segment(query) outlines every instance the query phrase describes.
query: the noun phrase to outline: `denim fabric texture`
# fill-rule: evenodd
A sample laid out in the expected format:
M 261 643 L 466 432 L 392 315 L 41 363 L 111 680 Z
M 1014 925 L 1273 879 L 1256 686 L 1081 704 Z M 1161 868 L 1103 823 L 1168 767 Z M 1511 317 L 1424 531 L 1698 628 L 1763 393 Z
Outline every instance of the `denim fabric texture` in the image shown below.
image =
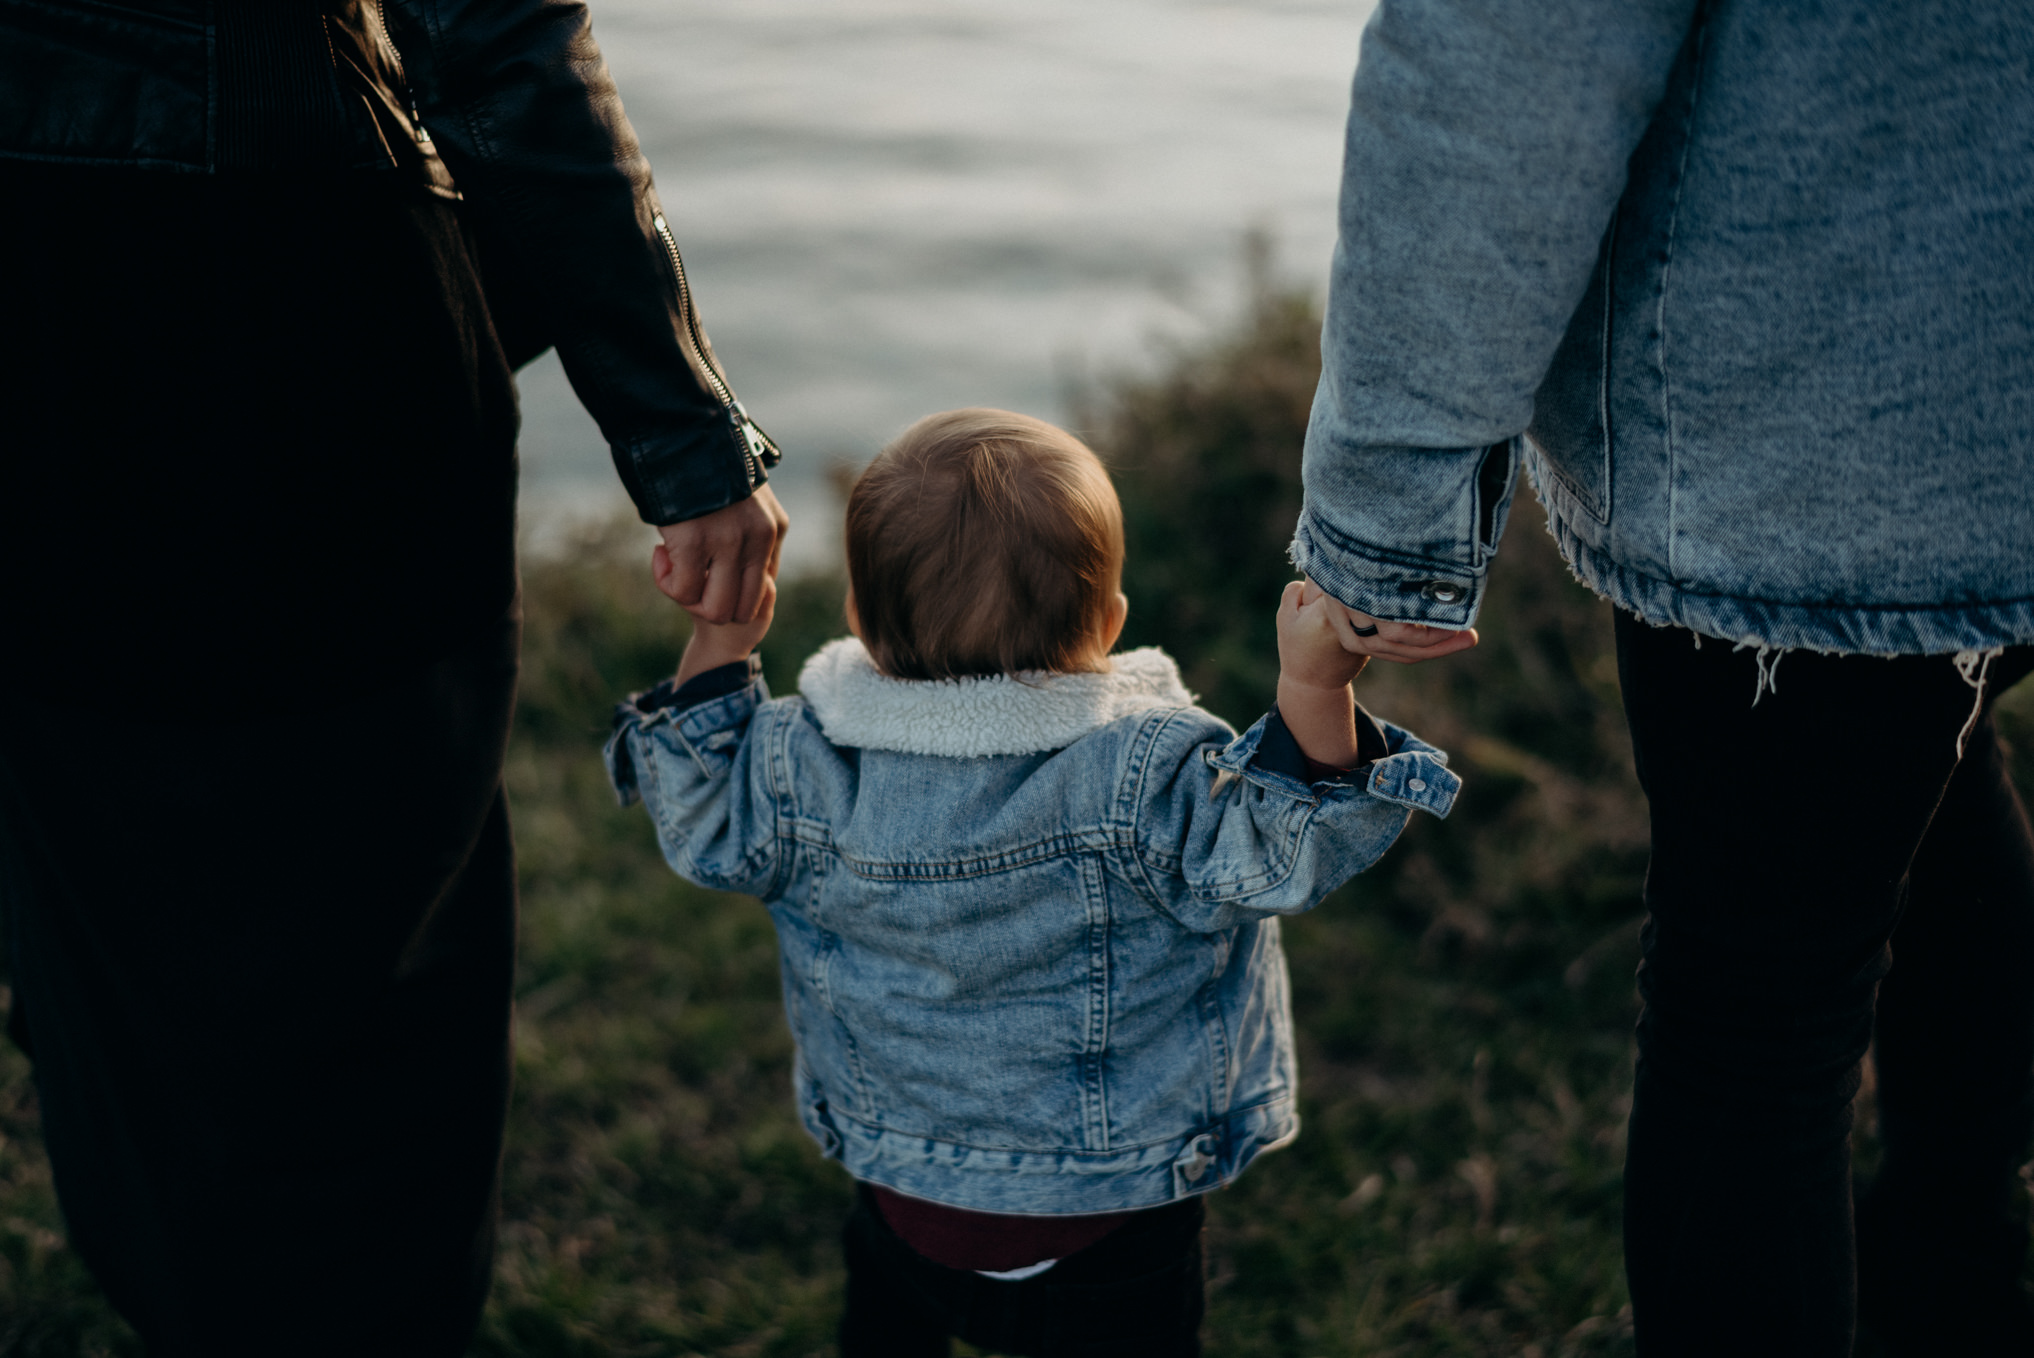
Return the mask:
M 682 707 L 668 686 L 622 706 L 606 756 L 619 795 L 645 801 L 670 864 L 693 883 L 762 897 L 779 933 L 787 1014 L 798 1045 L 796 1096 L 808 1132 L 857 1178 L 953 1207 L 1009 1213 L 1090 1213 L 1151 1207 L 1216 1188 L 1296 1132 L 1293 1042 L 1277 916 L 1302 912 L 1388 850 L 1415 808 L 1445 815 L 1459 786 L 1439 751 L 1382 722 L 1388 753 L 1351 782 L 1307 783 L 1254 762 L 1265 721 L 1241 735 L 1191 704 L 1169 660 L 1153 650 L 1116 658 L 1117 668 L 1169 675 L 1170 695 L 1146 693 L 1123 712 L 1102 694 L 1096 726 L 1050 747 L 969 757 L 831 744 L 822 718 L 849 729 L 858 702 L 816 694 L 815 675 L 836 643 L 807 666 L 803 696 L 772 700 L 759 677 L 733 692 Z M 932 682 L 863 677 L 902 704 L 860 704 L 903 719 L 866 739 L 921 744 L 955 710 L 996 692 L 1012 707 L 1047 711 L 1092 674 Z M 977 726 L 1028 729 L 983 713 Z
M 1461 628 L 1473 622 L 1519 463 L 1532 474 L 1562 550 L 1585 585 L 1648 621 L 1766 646 L 1871 654 L 1943 654 L 2034 641 L 2034 236 L 2034 27 L 2021 7 L 1968 0 L 1925 6 L 1778 0 L 1383 0 L 1365 33 L 1348 128 L 1340 223 L 1294 561 L 1344 602 L 1379 616 Z

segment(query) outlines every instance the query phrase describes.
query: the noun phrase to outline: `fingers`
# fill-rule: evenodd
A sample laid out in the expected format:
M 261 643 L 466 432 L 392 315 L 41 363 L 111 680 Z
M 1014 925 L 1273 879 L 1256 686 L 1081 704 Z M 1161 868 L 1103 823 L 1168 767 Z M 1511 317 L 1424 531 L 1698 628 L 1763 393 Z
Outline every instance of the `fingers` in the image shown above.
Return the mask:
M 739 578 L 739 595 L 733 616 L 736 621 L 746 623 L 756 618 L 762 600 L 764 585 L 770 578 L 767 572 L 767 560 L 746 564 Z
M 743 582 L 742 574 L 722 555 L 717 555 L 709 562 L 705 587 L 697 603 L 689 608 L 696 618 L 716 624 L 749 620 L 737 613 Z
M 778 572 L 781 556 L 781 549 L 789 528 L 789 516 L 766 483 L 757 489 L 753 498 L 769 517 L 773 531 L 773 539 L 770 549 L 766 569 L 768 575 L 773 581 Z
M 1455 654 L 1475 646 L 1481 640 L 1474 629 L 1443 629 L 1419 624 L 1379 621 L 1374 624 L 1378 629 L 1377 636 L 1360 639 L 1366 653 L 1376 658 L 1402 664 L 1415 664 Z
M 681 524 L 662 530 L 665 542 L 656 550 L 663 555 L 664 569 L 657 572 L 655 557 L 653 553 L 653 573 L 658 587 L 671 599 L 689 609 L 698 604 L 705 588 L 707 575 L 706 562 L 701 555 L 695 533 L 674 533 L 674 529 L 690 529 L 691 524 Z
M 763 485 L 752 496 L 699 518 L 660 528 L 671 570 L 655 577 L 661 590 L 702 621 L 717 624 L 751 621 L 755 617 L 765 579 L 773 578 L 781 561 L 781 547 L 790 519 L 767 486 Z
M 1307 577 L 1300 585 L 1303 605 L 1324 599 L 1325 615 L 1345 651 L 1403 664 L 1414 664 L 1458 653 L 1477 645 L 1480 639 L 1475 629 L 1449 629 L 1414 623 L 1382 620 L 1349 607 L 1324 592 L 1318 584 Z

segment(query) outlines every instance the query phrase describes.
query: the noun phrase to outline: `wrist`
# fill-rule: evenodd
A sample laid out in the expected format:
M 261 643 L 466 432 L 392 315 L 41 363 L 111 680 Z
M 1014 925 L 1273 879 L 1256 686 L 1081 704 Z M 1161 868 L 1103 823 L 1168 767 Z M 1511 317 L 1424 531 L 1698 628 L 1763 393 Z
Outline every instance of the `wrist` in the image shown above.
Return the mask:
M 728 664 L 746 661 L 755 649 L 752 645 L 747 646 L 735 645 L 704 634 L 703 629 L 694 632 L 683 653 L 676 677 L 677 682 L 681 684 L 695 676 Z
M 1315 701 L 1338 697 L 1346 698 L 1353 706 L 1353 679 L 1328 676 L 1297 674 L 1282 670 L 1277 681 L 1277 688 L 1281 695 L 1289 692 L 1299 696 L 1311 698 Z
M 1355 700 L 1350 682 L 1330 685 L 1282 674 L 1276 687 L 1279 714 L 1305 756 L 1316 763 L 1339 768 L 1352 767 L 1362 761 L 1355 722 Z
M 1350 679 L 1331 676 L 1311 676 L 1282 670 L 1278 682 L 1281 688 L 1288 687 L 1303 690 L 1331 693 L 1351 688 Z

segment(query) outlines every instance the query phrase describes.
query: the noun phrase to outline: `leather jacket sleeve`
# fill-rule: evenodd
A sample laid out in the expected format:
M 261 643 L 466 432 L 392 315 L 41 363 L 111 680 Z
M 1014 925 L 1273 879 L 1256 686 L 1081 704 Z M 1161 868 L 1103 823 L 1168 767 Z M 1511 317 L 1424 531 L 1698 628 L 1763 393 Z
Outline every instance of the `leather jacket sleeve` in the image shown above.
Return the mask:
M 499 331 L 512 362 L 521 364 L 555 343 L 574 389 L 609 441 L 619 474 L 645 521 L 661 525 L 694 518 L 745 498 L 764 481 L 779 452 L 748 416 L 725 381 L 693 305 L 676 244 L 652 187 L 650 171 L 594 39 L 586 6 L 576 0 L 384 0 L 388 22 L 423 124 L 469 205 Z

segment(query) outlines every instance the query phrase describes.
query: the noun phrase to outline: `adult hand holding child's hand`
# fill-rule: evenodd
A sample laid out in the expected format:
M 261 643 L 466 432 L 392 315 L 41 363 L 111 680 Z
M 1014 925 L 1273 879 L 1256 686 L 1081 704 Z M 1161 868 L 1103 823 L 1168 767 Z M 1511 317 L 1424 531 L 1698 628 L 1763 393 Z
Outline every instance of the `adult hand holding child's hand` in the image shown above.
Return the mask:
M 1369 656 L 1344 649 L 1338 629 L 1335 600 L 1297 580 L 1284 589 L 1277 617 L 1279 659 L 1278 712 L 1306 757 L 1331 768 L 1350 768 L 1361 760 L 1351 683 L 1367 664 Z
M 1480 638 L 1474 628 L 1455 630 L 1414 623 L 1382 620 L 1345 606 L 1309 578 L 1304 580 L 1301 604 L 1311 606 L 1317 601 L 1325 605 L 1326 614 L 1342 648 L 1354 654 L 1405 664 L 1414 664 L 1454 654 L 1477 645 Z
M 1337 625 L 1340 605 L 1309 582 L 1293 581 L 1283 591 L 1277 618 L 1281 687 L 1289 683 L 1312 689 L 1339 690 L 1352 682 L 1368 663 L 1369 655 L 1346 648 Z
M 658 528 L 662 541 L 652 567 L 659 589 L 703 622 L 722 624 L 754 617 L 764 580 L 774 580 L 789 518 L 766 483 L 748 497 L 703 516 Z
M 773 620 L 777 589 L 773 574 L 760 577 L 756 604 L 752 617 L 746 622 L 712 623 L 694 613 L 692 635 L 685 649 L 676 677 L 680 685 L 694 676 L 730 663 L 746 660 L 767 633 Z M 653 551 L 653 573 L 660 588 L 670 594 L 667 580 L 675 568 L 667 549 L 661 545 Z

